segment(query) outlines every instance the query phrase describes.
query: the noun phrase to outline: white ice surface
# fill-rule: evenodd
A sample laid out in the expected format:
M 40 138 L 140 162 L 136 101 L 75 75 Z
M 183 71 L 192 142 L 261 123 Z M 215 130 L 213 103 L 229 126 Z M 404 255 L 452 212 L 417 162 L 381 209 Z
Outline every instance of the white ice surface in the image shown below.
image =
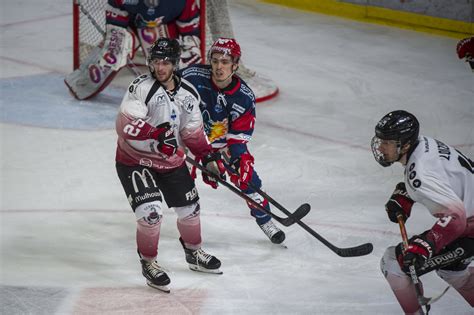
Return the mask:
M 145 286 L 136 253 L 134 217 L 115 173 L 114 162 L 115 144 L 114 117 L 123 92 L 119 87 L 111 87 L 91 102 L 78 102 L 72 99 L 61 80 L 72 69 L 71 0 L 22 1 L 3 0 L 0 6 L 0 70 L 1 74 L 0 219 L 0 314 L 391 314 L 400 314 L 401 310 L 379 270 L 379 262 L 385 248 L 400 241 L 398 226 L 387 221 L 384 204 L 404 172 L 399 165 L 384 169 L 374 161 L 369 146 L 375 123 L 387 112 L 397 109 L 410 110 L 420 119 L 423 133 L 456 146 L 472 158 L 474 153 L 474 74 L 455 55 L 455 39 L 357 22 L 243 0 L 231 1 L 230 10 L 235 33 L 242 46 L 246 65 L 274 79 L 280 87 L 280 95 L 274 100 L 258 104 L 256 131 L 250 148 L 256 159 L 256 166 L 266 191 L 292 211 L 303 202 L 312 204 L 312 211 L 303 221 L 338 247 L 347 247 L 369 242 L 374 244 L 373 254 L 357 258 L 340 258 L 296 224 L 286 229 L 288 249 L 270 244 L 251 218 L 244 203 L 223 187 L 215 191 L 197 181 L 201 199 L 204 248 L 222 260 L 223 276 L 195 273 L 188 270 L 178 239 L 174 212 L 166 208 L 159 249 L 159 262 L 170 272 L 172 294 L 165 295 Z M 432 314 L 473 314 L 472 310 L 453 289 L 432 307 Z M 420 232 L 430 227 L 435 221 L 422 206 L 416 206 L 407 226 L 409 234 Z M 423 277 L 427 297 L 439 293 L 447 285 L 432 273 Z

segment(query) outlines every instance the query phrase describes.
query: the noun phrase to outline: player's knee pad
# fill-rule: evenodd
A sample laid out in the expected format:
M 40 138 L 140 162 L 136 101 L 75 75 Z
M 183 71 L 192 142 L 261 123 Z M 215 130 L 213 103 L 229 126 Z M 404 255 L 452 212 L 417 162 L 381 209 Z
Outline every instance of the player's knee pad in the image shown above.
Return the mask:
M 404 277 L 408 278 L 408 277 L 405 272 L 402 271 L 396 257 L 395 246 L 392 246 L 387 248 L 383 256 L 380 261 L 380 268 L 386 279 L 389 275 L 394 275 L 400 277 Z
M 174 207 L 174 209 L 178 217 L 178 221 L 182 223 L 186 222 L 190 222 L 194 221 L 199 220 L 200 214 L 200 206 L 199 202 L 196 202 L 189 205 L 181 207 Z
M 163 216 L 162 205 L 160 201 L 151 201 L 153 202 L 145 203 L 140 205 L 135 209 L 135 213 L 137 221 L 137 222 L 143 219 L 142 221 L 147 223 L 149 225 L 155 225 L 159 223 L 161 223 L 162 217 Z

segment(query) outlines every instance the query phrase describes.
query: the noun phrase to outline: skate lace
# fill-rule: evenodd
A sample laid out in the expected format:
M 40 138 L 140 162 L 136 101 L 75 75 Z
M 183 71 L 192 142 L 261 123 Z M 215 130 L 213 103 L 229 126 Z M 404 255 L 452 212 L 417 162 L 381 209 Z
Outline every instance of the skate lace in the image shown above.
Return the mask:
M 274 225 L 272 221 L 268 221 L 268 222 L 262 225 L 260 225 L 260 227 L 264 232 L 267 235 L 271 237 L 272 236 L 280 230 Z
M 207 253 L 201 249 L 197 249 L 199 250 L 196 250 L 195 255 L 197 259 L 197 262 L 203 262 L 207 264 L 211 260 L 213 256 Z
M 155 278 L 156 277 L 164 272 L 160 266 L 155 262 L 151 262 L 146 264 L 146 268 L 148 273 Z

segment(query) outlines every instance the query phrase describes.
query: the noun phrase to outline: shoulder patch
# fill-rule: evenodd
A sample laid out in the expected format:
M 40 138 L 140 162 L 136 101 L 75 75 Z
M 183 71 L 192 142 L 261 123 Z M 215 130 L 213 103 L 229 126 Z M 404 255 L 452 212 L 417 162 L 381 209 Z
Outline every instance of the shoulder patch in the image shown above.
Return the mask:
M 194 96 L 196 100 L 199 100 L 199 95 L 195 89 L 191 84 L 184 80 L 182 80 L 181 83 L 181 87 L 190 93 Z
M 143 74 L 133 80 L 130 84 L 128 90 L 130 93 L 134 93 L 139 85 L 143 82 L 149 78 L 150 78 L 150 76 L 146 74 Z

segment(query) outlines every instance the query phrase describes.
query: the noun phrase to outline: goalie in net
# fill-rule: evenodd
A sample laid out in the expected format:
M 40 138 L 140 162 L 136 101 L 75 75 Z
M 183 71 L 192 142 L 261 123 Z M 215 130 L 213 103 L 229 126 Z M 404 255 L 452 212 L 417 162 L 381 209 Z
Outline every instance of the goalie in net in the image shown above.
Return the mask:
M 132 61 L 137 50 L 136 41 L 147 58 L 150 46 L 160 37 L 176 38 L 180 41 L 183 51 L 180 61 L 180 67 L 201 62 L 201 44 L 199 0 L 149 0 L 141 1 L 108 0 L 105 10 L 105 30 L 96 22 L 85 6 L 79 2 L 81 12 L 90 19 L 93 26 L 105 36 L 103 43 L 93 49 L 80 67 L 65 77 L 65 83 L 76 98 L 81 99 L 87 99 L 94 96 L 103 90 L 113 79 L 120 70 L 127 65 L 133 67 Z
M 100 93 L 116 76 L 123 67 L 131 69 L 135 76 L 140 74 L 135 64 L 143 65 L 134 58 L 140 50 L 147 60 L 148 50 L 152 43 L 162 37 L 179 39 L 182 50 L 182 54 L 178 67 L 183 68 L 192 64 L 204 63 L 202 56 L 207 52 L 207 46 L 219 37 L 230 37 L 235 38 L 230 20 L 226 0 L 75 0 L 75 8 L 80 14 L 74 18 L 79 26 L 74 35 L 79 37 L 77 33 L 82 34 L 84 28 L 93 28 L 92 32 L 100 33 L 100 45 L 94 38 L 95 43 L 86 43 L 85 46 L 91 46 L 87 54 L 81 56 L 82 39 L 75 41 L 75 70 L 66 76 L 65 83 L 73 95 L 80 100 L 88 99 Z M 256 95 L 257 102 L 273 98 L 278 92 L 278 88 L 272 80 L 257 73 L 241 65 L 239 69 L 239 74 L 249 85 Z M 102 17 L 105 16 L 105 24 Z

